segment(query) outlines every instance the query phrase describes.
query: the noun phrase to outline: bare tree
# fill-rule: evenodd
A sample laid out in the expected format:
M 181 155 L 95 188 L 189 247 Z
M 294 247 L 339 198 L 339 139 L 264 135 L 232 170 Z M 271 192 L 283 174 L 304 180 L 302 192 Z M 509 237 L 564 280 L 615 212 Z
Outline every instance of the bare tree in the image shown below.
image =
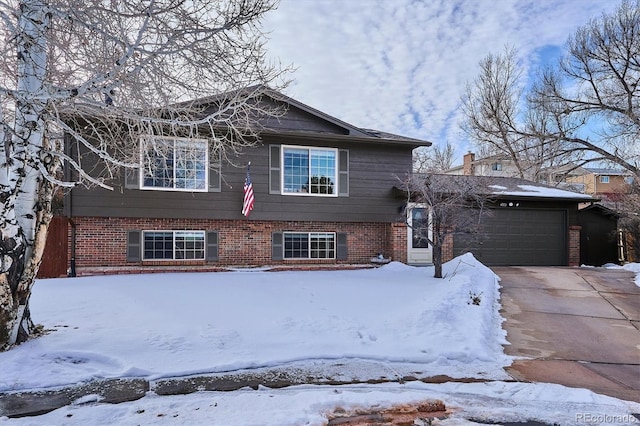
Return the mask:
M 613 163 L 631 172 L 640 179 L 640 149 L 638 143 L 640 132 L 640 0 L 627 0 L 622 3 L 615 13 L 595 19 L 578 29 L 568 42 L 567 54 L 556 69 L 545 70 L 529 92 L 523 90 L 520 68 L 514 50 L 508 50 L 502 55 L 489 55 L 481 63 L 480 75 L 468 89 L 463 99 L 466 117 L 465 130 L 479 144 L 509 155 L 523 172 L 529 167 L 550 166 L 553 159 L 556 163 L 602 161 Z
M 427 221 L 420 222 L 417 227 L 412 223 L 408 223 L 414 235 L 428 243 L 432 248 L 435 278 L 442 278 L 443 248 L 447 239 L 458 233 L 472 234 L 479 233 L 482 217 L 489 212 L 484 208 L 487 200 L 486 189 L 482 183 L 482 177 L 433 174 L 413 174 L 405 179 L 403 185 L 406 189 L 408 203 L 415 203 L 424 204 L 429 210 Z
M 40 263 L 51 213 L 52 196 L 58 187 L 70 188 L 80 183 L 109 187 L 109 181 L 121 166 L 138 167 L 141 140 L 145 137 L 166 135 L 206 139 L 212 152 L 224 157 L 256 141 L 255 117 L 267 112 L 259 101 L 247 101 L 258 97 L 266 84 L 279 85 L 284 71 L 266 61 L 260 21 L 263 15 L 276 7 L 276 0 L 212 0 L 193 2 L 174 0 L 105 2 L 97 0 L 9 0 L 0 3 L 3 43 L 0 66 L 0 190 L 0 350 L 28 338 L 33 329 L 28 306 L 34 280 Z M 102 164 L 98 167 L 66 155 L 71 146 L 90 154 Z M 205 96 L 209 102 L 187 102 Z M 73 173 L 61 173 L 62 165 Z
M 433 146 L 427 150 L 418 148 L 414 151 L 413 160 L 414 165 L 413 168 L 414 172 L 421 173 L 441 173 L 452 168 L 455 155 L 455 147 L 448 141 L 444 146 L 436 145 Z
M 569 156 L 561 154 L 557 138 L 545 136 L 544 132 L 532 131 L 532 129 L 546 128 L 549 117 L 545 112 L 532 109 L 526 110 L 525 93 L 523 87 L 522 68 L 517 59 L 517 50 L 507 48 L 502 55 L 489 55 L 480 62 L 480 73 L 473 83 L 467 86 L 466 93 L 462 100 L 462 106 L 466 119 L 462 127 L 475 143 L 478 151 L 485 157 L 496 155 L 507 158 L 513 162 L 519 177 L 536 181 L 540 179 L 543 170 L 555 163 L 567 163 Z

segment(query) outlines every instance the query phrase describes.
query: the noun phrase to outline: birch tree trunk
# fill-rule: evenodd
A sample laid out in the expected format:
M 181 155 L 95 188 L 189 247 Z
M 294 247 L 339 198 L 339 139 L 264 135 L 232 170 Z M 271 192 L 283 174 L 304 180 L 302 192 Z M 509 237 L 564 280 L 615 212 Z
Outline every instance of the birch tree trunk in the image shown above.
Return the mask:
M 47 99 L 45 87 L 47 56 L 46 34 L 48 30 L 49 16 L 46 6 L 42 0 L 24 0 L 18 21 L 17 62 L 17 94 L 14 131 L 11 136 L 13 152 L 7 152 L 7 144 L 3 150 L 2 213 L 3 220 L 0 225 L 2 260 L 0 272 L 0 347 L 10 346 L 27 338 L 32 327 L 28 305 L 29 298 L 44 248 L 47 228 L 51 217 L 50 209 L 46 210 L 46 204 L 51 202 L 53 187 L 44 182 L 42 174 L 38 167 L 45 137 L 45 123 L 43 117 Z

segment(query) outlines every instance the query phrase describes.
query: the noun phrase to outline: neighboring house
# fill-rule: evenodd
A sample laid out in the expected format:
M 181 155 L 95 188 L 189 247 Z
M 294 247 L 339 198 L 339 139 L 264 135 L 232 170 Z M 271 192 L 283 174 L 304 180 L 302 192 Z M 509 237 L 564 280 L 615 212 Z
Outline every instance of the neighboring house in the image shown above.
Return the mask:
M 490 176 L 513 177 L 519 176 L 518 170 L 513 161 L 502 156 L 492 156 L 479 159 L 475 159 L 475 153 L 469 152 L 463 156 L 463 165 L 452 168 L 444 172 L 445 174 L 456 175 L 479 176 Z
M 77 274 L 112 273 L 122 271 L 183 270 L 213 270 L 224 266 L 368 264 L 377 254 L 400 261 L 407 261 L 407 229 L 402 216 L 404 204 L 392 191 L 399 179 L 412 171 L 412 150 L 418 147 L 431 146 L 429 142 L 353 126 L 276 92 L 260 101 L 283 105 L 287 109 L 282 117 L 267 120 L 258 145 L 248 148 L 235 159 L 236 166 L 221 164 L 208 157 L 208 140 L 189 141 L 198 151 L 183 152 L 183 139 L 153 137 L 154 142 L 177 155 L 191 155 L 189 181 L 177 175 L 168 178 L 164 168 L 156 170 L 156 164 L 142 164 L 142 168 L 110 183 L 116 190 L 74 188 L 65 198 L 65 214 L 70 220 L 70 269 Z M 248 218 L 241 214 L 246 166 L 250 162 L 256 205 Z
M 608 168 L 579 167 L 568 172 L 564 180 L 567 185 L 580 192 L 595 196 L 610 196 L 624 192 L 628 184 L 632 183 L 630 174 L 624 170 Z
M 468 251 L 472 252 L 476 258 L 486 265 L 493 266 L 505 265 L 576 266 L 580 261 L 580 228 L 578 218 L 578 204 L 596 201 L 587 195 L 559 189 L 519 178 L 451 175 L 439 175 L 455 181 L 453 185 L 447 183 L 446 188 L 471 185 L 480 188 L 479 192 L 487 198 L 490 213 L 482 216 L 479 234 L 457 234 L 450 238 L 443 248 L 443 255 L 445 261 Z M 431 248 L 421 243 L 420 239 L 413 239 L 410 231 L 409 245 L 413 244 L 409 251 L 409 261 L 414 264 L 427 263 L 431 260 Z M 417 204 L 413 210 L 422 206 L 423 210 L 419 215 L 419 221 L 428 215 L 427 207 Z

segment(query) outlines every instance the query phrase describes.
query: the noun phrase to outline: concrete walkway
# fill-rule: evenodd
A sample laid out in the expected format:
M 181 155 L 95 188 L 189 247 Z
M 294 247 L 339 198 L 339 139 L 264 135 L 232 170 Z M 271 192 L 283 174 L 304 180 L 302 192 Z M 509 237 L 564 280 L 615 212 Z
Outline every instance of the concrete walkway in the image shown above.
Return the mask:
M 633 273 L 622 270 L 597 268 L 527 267 L 494 267 L 494 271 L 501 277 L 503 314 L 506 321 L 503 326 L 507 332 L 507 339 L 511 345 L 505 347 L 506 354 L 520 358 L 506 371 L 515 379 L 524 381 L 558 383 L 566 386 L 587 388 L 596 392 L 622 399 L 640 402 L 640 288 L 633 283 Z

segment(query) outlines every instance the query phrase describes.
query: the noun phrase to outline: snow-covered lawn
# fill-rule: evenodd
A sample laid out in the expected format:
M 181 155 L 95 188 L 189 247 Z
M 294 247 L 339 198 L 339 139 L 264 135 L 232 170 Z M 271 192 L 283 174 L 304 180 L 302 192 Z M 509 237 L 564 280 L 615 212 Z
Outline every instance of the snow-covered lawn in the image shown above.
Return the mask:
M 445 370 L 455 377 L 504 378 L 501 368 L 510 361 L 503 353 L 502 344 L 506 342 L 498 309 L 498 283 L 492 271 L 468 255 L 448 263 L 444 269 L 448 278 L 435 280 L 432 268 L 417 268 L 394 262 L 378 269 L 345 271 L 247 272 L 154 274 L 40 280 L 36 284 L 31 304 L 34 320 L 53 332 L 0 355 L 0 391 L 62 385 L 101 378 L 142 376 L 156 378 L 280 365 L 310 360 L 376 360 L 439 375 Z M 475 295 L 481 305 L 471 303 Z
M 432 279 L 433 268 L 416 268 L 394 263 L 372 270 L 297 272 L 238 271 L 221 273 L 157 274 L 39 280 L 35 287 L 31 305 L 34 320 L 52 332 L 0 355 L 0 392 L 44 388 L 84 382 L 97 378 L 142 377 L 152 379 L 262 367 L 318 365 L 339 361 L 349 377 L 368 379 L 384 374 L 371 369 L 359 370 L 356 366 L 369 363 L 402 375 L 469 377 L 500 380 L 508 378 L 502 369 L 511 362 L 501 348 L 506 341 L 499 312 L 499 281 L 492 271 L 467 254 L 444 265 L 445 279 Z M 19 424 L 178 424 L 255 425 L 322 424 L 325 413 L 335 406 L 382 405 L 439 397 L 465 415 L 554 421 L 554 409 L 567 425 L 578 413 L 614 415 L 640 411 L 640 405 L 556 385 L 539 385 L 497 382 L 490 383 L 429 385 L 414 382 L 405 384 L 326 386 L 299 386 L 277 390 L 243 390 L 229 393 L 201 392 L 185 396 L 161 397 L 151 394 L 141 400 L 125 404 L 65 407 L 41 417 L 4 421 Z

